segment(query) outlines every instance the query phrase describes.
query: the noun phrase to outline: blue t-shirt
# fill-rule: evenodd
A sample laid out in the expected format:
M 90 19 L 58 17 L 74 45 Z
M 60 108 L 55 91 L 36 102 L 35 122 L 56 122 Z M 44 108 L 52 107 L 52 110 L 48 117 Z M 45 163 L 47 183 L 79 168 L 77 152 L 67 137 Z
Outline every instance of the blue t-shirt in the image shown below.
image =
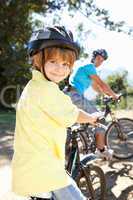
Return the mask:
M 92 75 L 97 75 L 96 68 L 94 64 L 88 64 L 86 65 L 73 68 L 73 71 L 71 75 L 70 76 L 69 80 L 69 84 L 73 87 L 81 94 L 83 94 L 88 87 L 92 84 L 92 81 L 90 77 Z

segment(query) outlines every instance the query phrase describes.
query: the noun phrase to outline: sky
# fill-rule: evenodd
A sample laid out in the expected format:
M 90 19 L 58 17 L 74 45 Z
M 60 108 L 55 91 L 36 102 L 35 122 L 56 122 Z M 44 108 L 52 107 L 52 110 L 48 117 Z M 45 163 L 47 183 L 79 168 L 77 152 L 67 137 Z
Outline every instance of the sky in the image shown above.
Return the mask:
M 86 37 L 82 39 L 82 44 L 86 50 L 86 51 L 90 56 L 94 49 L 103 48 L 107 50 L 109 55 L 109 59 L 99 68 L 101 76 L 105 79 L 110 73 L 114 73 L 117 71 L 122 72 L 120 71 L 127 70 L 128 72 L 128 79 L 129 83 L 133 85 L 133 38 L 123 33 L 118 33 L 114 31 L 111 31 L 107 30 L 103 27 L 98 24 L 93 22 L 93 18 L 88 18 L 83 16 L 80 12 L 77 14 L 72 18 L 70 17 L 66 11 L 64 11 L 62 17 L 61 24 L 66 26 L 71 29 L 74 34 L 75 38 L 78 39 L 78 37 L 76 34 L 75 30 L 79 22 L 84 22 L 85 26 L 85 33 Z M 133 27 L 133 14 L 132 10 L 133 6 L 132 7 L 133 1 L 131 0 L 95 0 L 97 6 L 107 9 L 109 12 L 111 19 L 117 22 L 119 21 L 123 21 L 124 20 L 128 25 Z M 37 16 L 39 19 L 47 21 L 47 25 L 51 25 L 52 23 L 52 14 L 49 14 L 47 18 L 47 20 L 41 17 Z M 89 58 L 83 61 L 79 60 L 76 64 L 77 65 L 81 65 L 81 64 L 89 62 Z M 54 16 L 56 14 L 54 13 L 53 13 Z
M 95 0 L 96 3 L 99 7 L 104 8 L 108 10 L 109 10 L 109 12 L 113 20 L 124 20 L 129 24 L 127 25 L 133 26 L 133 8 L 132 10 L 133 6 L 133 1 L 131 0 Z

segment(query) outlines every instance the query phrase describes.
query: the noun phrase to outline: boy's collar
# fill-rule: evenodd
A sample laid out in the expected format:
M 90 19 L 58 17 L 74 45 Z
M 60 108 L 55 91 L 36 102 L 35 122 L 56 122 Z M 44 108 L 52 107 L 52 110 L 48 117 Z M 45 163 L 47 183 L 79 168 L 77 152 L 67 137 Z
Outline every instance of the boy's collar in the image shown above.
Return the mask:
M 42 80 L 47 81 L 45 77 L 43 75 L 39 70 L 33 69 L 32 72 L 32 79 L 35 80 Z
M 41 80 L 46 81 L 50 83 L 53 83 L 55 85 L 59 85 L 51 81 L 48 81 L 44 76 L 39 70 L 33 69 L 32 72 L 32 80 Z

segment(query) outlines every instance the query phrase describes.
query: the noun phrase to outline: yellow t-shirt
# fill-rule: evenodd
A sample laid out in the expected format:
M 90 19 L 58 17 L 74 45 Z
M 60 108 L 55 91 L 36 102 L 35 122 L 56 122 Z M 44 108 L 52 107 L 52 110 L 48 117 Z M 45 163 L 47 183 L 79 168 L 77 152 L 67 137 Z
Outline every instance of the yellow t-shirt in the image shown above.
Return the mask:
M 69 184 L 69 179 L 67 174 L 64 168 L 65 162 L 65 153 L 66 127 L 70 126 L 75 123 L 78 116 L 78 111 L 77 106 L 73 105 L 69 97 L 59 90 L 58 85 L 52 82 L 46 80 L 43 76 L 39 71 L 33 70 L 33 76 L 23 91 L 17 106 L 16 121 L 15 135 L 14 146 L 14 154 L 12 162 L 12 190 L 16 193 L 23 196 L 34 195 L 40 193 L 52 191 L 66 186 Z

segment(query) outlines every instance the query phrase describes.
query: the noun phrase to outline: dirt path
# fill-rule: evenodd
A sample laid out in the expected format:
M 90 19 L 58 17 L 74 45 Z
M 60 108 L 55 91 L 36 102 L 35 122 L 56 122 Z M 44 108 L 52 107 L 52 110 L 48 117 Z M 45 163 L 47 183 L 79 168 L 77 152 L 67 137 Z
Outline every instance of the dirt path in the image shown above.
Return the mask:
M 107 182 L 107 186 L 108 196 L 107 200 L 133 200 L 133 159 L 131 160 L 122 161 L 116 160 L 114 159 L 113 161 L 109 163 L 105 161 L 99 161 L 99 165 L 101 166 L 105 173 Z M 11 172 L 10 163 L 12 155 L 12 150 L 13 134 L 10 133 L 12 132 L 7 132 L 7 136 L 2 140 L 3 142 L 4 149 L 0 154 L 0 200 L 21 200 L 21 198 L 15 196 L 10 192 L 11 190 Z
M 115 159 L 113 159 L 113 161 L 109 163 L 106 161 L 101 161 L 98 163 L 102 168 L 104 171 L 106 177 L 107 185 L 107 191 L 108 197 L 107 195 L 107 200 L 133 200 L 133 160 L 120 161 Z
M 105 173 L 107 182 L 107 194 L 108 192 L 107 200 L 133 200 L 133 159 L 125 160 L 119 160 L 113 159 L 113 161 L 109 163 L 105 161 L 100 161 L 96 164 L 99 164 L 103 169 Z M 11 160 L 13 152 L 13 127 L 8 125 L 8 126 L 4 124 L 0 124 L 0 200 L 21 200 L 26 199 L 14 195 L 11 191 Z

